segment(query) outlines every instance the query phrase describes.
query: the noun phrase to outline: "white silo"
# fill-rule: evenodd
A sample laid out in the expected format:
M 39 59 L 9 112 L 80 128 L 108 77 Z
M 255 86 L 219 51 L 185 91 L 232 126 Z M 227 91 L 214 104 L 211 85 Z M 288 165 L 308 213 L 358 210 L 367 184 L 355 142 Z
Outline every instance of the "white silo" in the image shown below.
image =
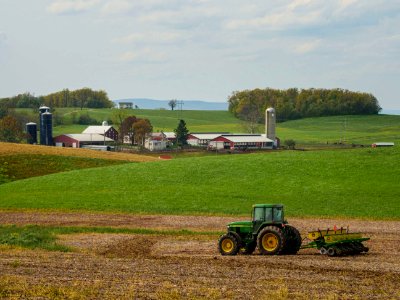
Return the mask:
M 102 126 L 108 126 L 108 122 L 107 121 L 103 121 L 102 124 Z
M 275 129 L 276 125 L 276 118 L 275 109 L 273 108 L 268 108 L 267 110 L 266 108 L 265 125 L 265 129 L 266 137 L 274 141 L 275 141 L 276 137 Z

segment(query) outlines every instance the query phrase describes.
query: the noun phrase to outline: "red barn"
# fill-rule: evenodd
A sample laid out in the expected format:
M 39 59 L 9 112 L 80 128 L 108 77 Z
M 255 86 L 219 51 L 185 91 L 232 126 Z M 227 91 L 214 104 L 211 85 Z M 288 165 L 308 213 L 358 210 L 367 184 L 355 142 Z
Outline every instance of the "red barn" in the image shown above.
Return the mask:
M 267 139 L 265 135 L 257 134 L 252 135 L 248 134 L 249 135 L 243 134 L 245 135 L 235 134 L 230 134 L 228 135 L 222 135 L 213 139 L 209 144 L 209 148 L 220 149 L 233 149 L 231 150 L 238 149 L 273 149 L 274 143 L 271 139 Z
M 86 145 L 104 145 L 107 143 L 112 143 L 115 141 L 111 139 L 102 135 L 96 134 L 64 134 L 54 138 L 54 142 L 56 146 L 67 147 L 80 148 Z

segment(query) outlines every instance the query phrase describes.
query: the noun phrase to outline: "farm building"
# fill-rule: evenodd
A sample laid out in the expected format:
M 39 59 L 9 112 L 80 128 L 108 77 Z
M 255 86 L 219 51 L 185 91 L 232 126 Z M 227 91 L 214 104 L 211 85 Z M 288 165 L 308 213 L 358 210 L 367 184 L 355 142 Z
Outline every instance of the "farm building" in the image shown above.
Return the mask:
M 105 122 L 102 123 L 105 125 L 99 126 L 89 126 L 81 133 L 84 134 L 96 134 L 103 135 L 115 141 L 118 140 L 118 131 L 111 126 L 105 124 L 108 124 Z
M 274 145 L 274 141 L 266 137 L 266 135 L 258 134 L 225 134 L 217 137 L 210 141 L 209 145 L 209 149 L 232 149 L 230 150 L 239 149 L 273 149 Z
M 394 145 L 394 143 L 392 142 L 376 142 L 378 143 L 374 143 L 370 146 L 374 148 L 379 147 L 393 147 Z
M 133 102 L 119 102 L 118 104 L 118 108 L 121 109 L 133 109 Z
M 165 135 L 161 132 L 157 132 L 155 133 L 151 133 L 147 139 L 146 137 L 146 141 L 149 140 L 159 141 L 166 140 L 166 139 Z M 126 144 L 132 144 L 132 141 L 133 135 L 130 133 L 126 135 L 124 135 L 123 143 Z M 134 142 L 133 140 L 134 144 L 136 144 L 135 141 Z M 147 148 L 146 145 L 145 148 Z
M 64 147 L 81 148 L 88 145 L 103 145 L 107 144 L 112 143 L 115 141 L 103 135 L 97 134 L 64 134 L 58 136 L 54 138 L 55 145 L 60 147 Z
M 159 151 L 164 150 L 173 143 L 168 139 L 167 134 L 161 131 L 162 132 L 151 133 L 150 137 L 145 141 L 145 148 L 151 151 Z
M 163 133 L 168 141 L 172 142 L 172 143 L 176 141 L 176 136 L 175 132 L 163 132 Z
M 205 133 L 190 133 L 188 136 L 187 141 L 189 145 L 195 146 L 206 147 L 208 146 L 210 141 L 220 136 L 226 134 L 230 134 L 227 132 L 207 132 Z
M 147 139 L 145 142 L 145 148 L 149 150 L 150 151 L 161 151 L 166 149 L 168 144 L 168 141 L 166 140 L 159 140 Z

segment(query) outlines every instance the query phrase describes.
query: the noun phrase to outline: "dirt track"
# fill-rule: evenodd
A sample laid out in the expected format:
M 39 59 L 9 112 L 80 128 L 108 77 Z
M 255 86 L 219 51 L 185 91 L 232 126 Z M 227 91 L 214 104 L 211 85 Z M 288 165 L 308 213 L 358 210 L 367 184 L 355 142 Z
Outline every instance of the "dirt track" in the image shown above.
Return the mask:
M 368 221 L 347 221 L 320 219 L 293 219 L 291 223 L 300 229 L 301 233 L 319 227 L 349 225 L 352 231 L 361 231 L 372 238 L 367 244 L 371 249 L 368 254 L 352 257 L 329 258 L 318 254 L 316 250 L 302 250 L 295 256 L 281 256 L 267 257 L 256 254 L 249 256 L 223 257 L 218 254 L 216 246 L 217 235 L 170 236 L 166 235 L 88 234 L 68 235 L 60 236 L 60 242 L 75 248 L 75 252 L 69 253 L 7 249 L 0 249 L 0 297 L 8 294 L 28 298 L 51 293 L 55 290 L 65 298 L 106 298 L 171 299 L 192 299 L 197 298 L 220 299 L 305 299 L 313 298 L 326 299 L 400 299 L 400 236 L 400 222 Z M 68 213 L 0 212 L 0 224 L 32 224 L 72 226 L 109 226 L 162 229 L 187 229 L 199 231 L 224 231 L 226 223 L 238 218 L 217 217 L 149 216 Z

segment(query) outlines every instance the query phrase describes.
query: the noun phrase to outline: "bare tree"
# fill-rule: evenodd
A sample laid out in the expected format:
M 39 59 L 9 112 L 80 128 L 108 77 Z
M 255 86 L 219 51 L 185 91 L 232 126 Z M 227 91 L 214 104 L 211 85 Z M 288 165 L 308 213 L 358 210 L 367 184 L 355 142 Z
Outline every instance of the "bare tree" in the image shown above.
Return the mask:
M 174 109 L 177 105 L 177 100 L 175 99 L 171 100 L 168 102 L 168 104 L 171 108 L 171 110 L 175 110 Z

